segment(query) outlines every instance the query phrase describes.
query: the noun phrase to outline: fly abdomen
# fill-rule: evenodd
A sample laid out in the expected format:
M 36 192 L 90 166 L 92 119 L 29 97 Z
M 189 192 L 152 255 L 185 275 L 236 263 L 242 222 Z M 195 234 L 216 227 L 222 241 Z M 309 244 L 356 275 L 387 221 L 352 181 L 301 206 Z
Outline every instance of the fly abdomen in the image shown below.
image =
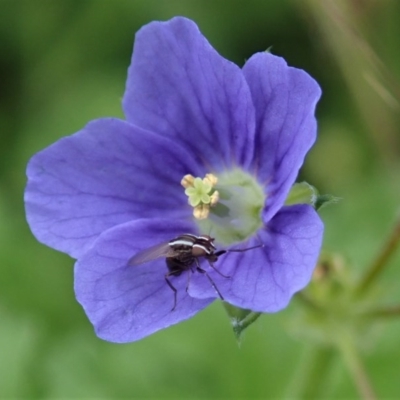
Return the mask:
M 166 263 L 171 275 L 178 276 L 184 271 L 188 270 L 193 264 L 195 260 L 193 256 L 191 255 L 182 255 L 178 258 L 174 257 L 170 257 L 166 258 Z

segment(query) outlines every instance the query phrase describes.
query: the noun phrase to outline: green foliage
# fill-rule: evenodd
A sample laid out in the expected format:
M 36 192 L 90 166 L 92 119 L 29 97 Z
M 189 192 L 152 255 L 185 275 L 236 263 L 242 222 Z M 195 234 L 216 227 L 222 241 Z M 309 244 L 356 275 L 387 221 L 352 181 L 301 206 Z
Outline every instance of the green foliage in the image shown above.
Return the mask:
M 0 94 L 0 320 L 0 398 L 183 398 L 187 399 L 220 398 L 280 398 L 295 391 L 296 382 L 305 380 L 298 366 L 310 359 L 304 337 L 287 327 L 302 314 L 296 300 L 282 313 L 262 316 L 248 331 L 239 350 L 221 304 L 217 303 L 191 320 L 129 345 L 108 344 L 97 338 L 73 294 L 73 260 L 41 245 L 33 238 L 25 222 L 22 202 L 26 164 L 31 155 L 65 135 L 75 132 L 92 119 L 104 116 L 123 116 L 120 105 L 135 32 L 146 22 L 184 15 L 194 19 L 213 45 L 226 57 L 240 64 L 252 54 L 273 45 L 273 52 L 286 58 L 289 64 L 305 69 L 317 79 L 323 88 L 323 97 L 318 109 L 319 137 L 301 173 L 301 179 L 312 183 L 323 193 L 334 193 L 343 199 L 337 206 L 321 209 L 326 226 L 324 247 L 342 253 L 351 266 L 351 280 L 358 276 L 378 251 L 394 220 L 400 196 L 399 177 L 400 168 L 394 157 L 399 138 L 389 129 L 399 123 L 395 103 L 388 103 L 375 88 L 383 88 L 389 93 L 399 83 L 400 57 L 398 49 L 400 2 L 360 2 L 357 14 L 350 6 L 345 15 L 352 29 L 360 28 L 358 40 L 366 40 L 378 53 L 379 64 L 361 56 L 363 75 L 359 63 L 345 62 L 366 47 L 352 43 L 354 36 L 345 37 L 340 26 L 328 23 L 333 13 L 324 13 L 315 5 L 340 2 L 292 2 L 253 0 L 247 2 L 218 0 L 116 0 L 62 0 L 2 0 L 0 4 L 0 70 L 2 78 Z M 399 321 L 375 327 L 364 344 L 366 367 L 380 398 L 399 398 L 398 372 L 400 363 L 397 353 L 400 325 Z M 334 356 L 324 394 L 325 399 L 355 398 L 357 394 L 342 361 Z M 399 260 L 398 254 L 389 264 L 381 279 L 386 304 L 398 304 Z M 328 42 L 334 36 L 340 43 Z M 349 41 L 352 51 L 345 53 Z

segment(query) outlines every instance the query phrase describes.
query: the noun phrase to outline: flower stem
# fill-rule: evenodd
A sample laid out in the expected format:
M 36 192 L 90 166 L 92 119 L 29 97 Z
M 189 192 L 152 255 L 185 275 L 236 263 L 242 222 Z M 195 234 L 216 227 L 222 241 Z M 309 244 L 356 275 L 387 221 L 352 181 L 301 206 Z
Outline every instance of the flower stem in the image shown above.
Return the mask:
M 333 348 L 331 347 L 312 344 L 306 351 L 296 373 L 293 381 L 289 388 L 286 398 L 291 399 L 305 400 L 321 398 L 325 397 L 323 390 L 327 387 L 326 383 L 335 353 Z
M 360 295 L 364 293 L 365 291 L 384 268 L 392 255 L 393 255 L 398 246 L 400 242 L 400 217 L 396 223 L 393 230 L 392 230 L 391 234 L 378 255 L 367 270 L 365 274 L 361 279 L 356 289 L 355 294 Z
M 400 316 L 400 305 L 394 305 L 396 306 L 391 306 L 378 308 L 371 310 L 370 310 L 362 315 L 368 318 L 382 318 L 395 317 Z
M 362 399 L 367 400 L 376 400 L 377 398 L 372 387 L 361 360 L 353 342 L 352 341 L 349 336 L 345 333 L 340 335 L 337 342 L 339 350 L 340 350 L 344 361 L 351 375 L 359 393 Z

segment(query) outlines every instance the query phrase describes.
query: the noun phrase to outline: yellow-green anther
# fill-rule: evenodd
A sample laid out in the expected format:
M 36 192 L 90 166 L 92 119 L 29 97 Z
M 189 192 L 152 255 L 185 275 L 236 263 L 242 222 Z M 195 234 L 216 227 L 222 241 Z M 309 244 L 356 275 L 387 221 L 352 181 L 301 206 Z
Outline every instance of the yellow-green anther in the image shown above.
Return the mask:
M 210 206 L 212 207 L 216 206 L 219 200 L 219 193 L 216 189 L 210 197 Z
M 184 176 L 181 181 L 181 185 L 185 188 L 188 188 L 193 186 L 194 179 L 195 179 L 192 175 L 188 174 Z
M 197 220 L 201 220 L 206 219 L 209 215 L 210 209 L 209 205 L 208 205 L 201 204 L 193 208 L 193 215 Z
M 208 173 L 207 175 L 206 173 L 204 180 L 203 178 L 203 182 L 207 182 L 208 183 L 213 187 L 215 187 L 218 181 L 218 179 L 215 175 Z

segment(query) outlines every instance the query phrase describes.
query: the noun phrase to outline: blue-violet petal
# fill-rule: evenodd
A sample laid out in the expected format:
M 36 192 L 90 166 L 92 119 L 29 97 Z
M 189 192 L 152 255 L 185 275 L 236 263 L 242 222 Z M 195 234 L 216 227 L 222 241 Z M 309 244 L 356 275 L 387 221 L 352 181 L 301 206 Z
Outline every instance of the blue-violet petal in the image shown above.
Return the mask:
M 256 127 L 255 152 L 252 164 L 252 170 L 256 171 L 260 182 L 266 185 L 267 203 L 264 212 L 264 218 L 267 222 L 282 206 L 297 176 L 299 169 L 302 165 L 306 154 L 315 141 L 317 129 L 316 120 L 314 115 L 316 104 L 321 94 L 321 90 L 315 80 L 308 75 L 305 71 L 288 66 L 284 60 L 267 52 L 254 54 L 246 63 L 243 70 L 251 91 L 256 114 Z
M 138 340 L 153 333 L 190 317 L 211 303 L 214 299 L 196 299 L 189 296 L 186 291 L 187 281 L 186 273 L 169 279 L 177 290 L 177 307 L 172 311 L 174 300 L 173 292 L 164 279 L 168 270 L 164 258 L 160 258 L 141 265 L 132 266 L 128 264 L 129 259 L 139 251 L 160 243 L 164 243 L 185 232 L 193 231 L 193 225 L 172 219 L 161 220 L 143 219 L 120 225 L 105 232 L 96 240 L 92 248 L 75 264 L 75 290 L 77 299 L 82 305 L 88 317 L 94 326 L 98 336 L 109 341 L 122 343 Z
M 196 24 L 185 18 L 177 17 L 165 22 L 153 22 L 143 27 L 136 35 L 133 55 L 128 77 L 123 103 L 126 118 L 137 125 L 173 139 L 186 146 L 198 164 L 206 167 L 205 172 L 217 172 L 222 169 L 234 165 L 247 166 L 252 158 L 255 124 L 255 116 L 250 91 L 242 72 L 238 66 L 222 57 L 216 52 L 199 30 Z
M 25 200 L 27 217 L 30 227 L 37 238 L 44 243 L 77 258 L 85 252 L 102 232 L 114 226 L 134 219 L 148 217 L 156 218 L 165 216 L 183 219 L 191 217 L 191 209 L 187 205 L 187 199 L 180 185 L 181 178 L 187 173 L 198 174 L 199 169 L 187 152 L 178 143 L 143 130 L 119 119 L 101 119 L 90 123 L 83 129 L 74 135 L 62 139 L 35 155 L 31 160 L 27 168 L 28 182 L 25 193 Z

